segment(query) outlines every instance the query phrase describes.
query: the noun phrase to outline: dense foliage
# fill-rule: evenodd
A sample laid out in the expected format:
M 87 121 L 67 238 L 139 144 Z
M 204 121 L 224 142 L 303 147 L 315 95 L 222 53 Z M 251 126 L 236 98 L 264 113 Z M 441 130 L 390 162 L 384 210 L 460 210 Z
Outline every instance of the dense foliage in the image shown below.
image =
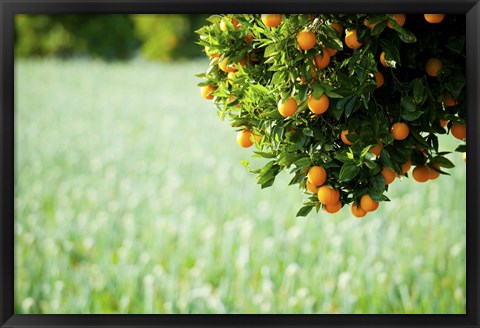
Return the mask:
M 269 14 L 264 15 L 213 15 L 208 20 L 208 24 L 197 31 L 200 36 L 199 43 L 210 58 L 210 65 L 206 73 L 199 74 L 203 96 L 214 101 L 221 119 L 228 117 L 232 126 L 239 131 L 237 142 L 243 147 L 255 146 L 254 156 L 269 160 L 262 168 L 251 169 L 247 161 L 243 163 L 255 174 L 262 188 L 271 186 L 279 172 L 287 169 L 293 176 L 290 184 L 297 185 L 308 197 L 297 215 L 306 216 L 314 206 L 318 212 L 321 207 L 332 214 L 351 202 L 353 215 L 360 217 L 377 208 L 380 202 L 390 200 L 385 195 L 394 179 L 411 176 L 420 183 L 435 179 L 454 166 L 445 156 L 450 152 L 440 150 L 437 134 L 449 133 L 463 141 L 455 151 L 465 152 L 466 131 L 465 82 L 465 15 L 405 15 L 325 14 L 285 15 Z

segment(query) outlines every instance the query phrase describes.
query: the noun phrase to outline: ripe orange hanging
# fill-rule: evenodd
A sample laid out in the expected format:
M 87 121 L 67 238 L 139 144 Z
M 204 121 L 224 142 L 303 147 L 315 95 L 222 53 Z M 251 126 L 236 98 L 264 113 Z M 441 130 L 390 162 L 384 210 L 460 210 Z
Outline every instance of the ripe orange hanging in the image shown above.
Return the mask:
M 329 186 L 323 185 L 325 186 L 320 187 L 317 195 L 318 199 L 322 204 L 327 205 L 334 205 L 339 202 L 340 196 L 340 194 L 338 190 L 336 190 Z
M 325 93 L 321 95 L 319 99 L 315 99 L 313 95 L 310 95 L 309 99 L 308 100 L 308 108 L 315 114 L 319 115 L 324 113 L 328 110 L 329 104 L 329 99 L 328 97 Z
M 297 43 L 300 49 L 303 50 L 307 50 L 311 49 L 315 46 L 316 40 L 315 34 L 311 31 L 305 30 L 303 30 L 298 33 L 297 38 Z
M 375 211 L 379 206 L 379 203 L 371 198 L 368 194 L 366 194 L 362 196 L 360 202 L 360 206 L 364 211 L 369 212 Z
M 261 17 L 262 22 L 268 27 L 272 27 L 273 28 L 278 26 L 281 24 L 282 20 L 283 19 L 282 14 L 262 14 Z
M 440 23 L 445 18 L 445 14 L 424 14 L 424 17 L 427 22 L 434 24 Z
M 409 128 L 407 124 L 402 122 L 398 122 L 398 123 L 393 124 L 391 128 L 391 132 L 395 140 L 403 140 L 407 138 L 409 134 Z
M 289 97 L 284 103 L 279 102 L 278 106 L 278 110 L 282 116 L 287 117 L 293 116 L 296 112 L 298 108 L 298 105 L 296 101 L 293 97 Z
M 345 37 L 345 43 L 347 46 L 348 47 L 355 50 L 356 49 L 360 48 L 362 45 L 363 44 L 358 41 L 356 30 L 352 30 L 348 32 Z

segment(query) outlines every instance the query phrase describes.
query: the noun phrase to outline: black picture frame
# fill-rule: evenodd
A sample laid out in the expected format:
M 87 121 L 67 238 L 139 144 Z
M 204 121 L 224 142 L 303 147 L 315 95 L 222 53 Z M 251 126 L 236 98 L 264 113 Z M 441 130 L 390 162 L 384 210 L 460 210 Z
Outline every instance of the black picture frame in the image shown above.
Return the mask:
M 0 68 L 1 78 L 0 97 L 1 101 L 0 118 L 0 206 L 1 212 L 0 231 L 0 327 L 130 327 L 217 326 L 221 327 L 246 326 L 256 327 L 271 326 L 294 327 L 300 326 L 339 327 L 373 326 L 380 327 L 480 327 L 480 260 L 480 233 L 479 228 L 480 210 L 478 206 L 479 184 L 478 166 L 480 162 L 479 140 L 480 41 L 480 5 L 477 0 L 408 0 L 404 1 L 382 0 L 371 0 L 367 1 L 349 0 L 310 1 L 306 0 L 211 0 L 205 1 L 183 0 L 123 0 L 117 1 L 103 0 L 99 1 L 91 0 L 72 1 L 58 0 L 0 0 L 0 47 L 1 57 Z M 378 13 L 393 12 L 418 13 L 422 12 L 466 14 L 467 60 L 467 102 L 469 126 L 468 132 L 467 195 L 467 307 L 465 315 L 275 315 L 24 315 L 14 314 L 14 64 L 14 18 L 15 14 L 58 13 L 201 13 L 300 13 L 321 11 L 332 13 Z

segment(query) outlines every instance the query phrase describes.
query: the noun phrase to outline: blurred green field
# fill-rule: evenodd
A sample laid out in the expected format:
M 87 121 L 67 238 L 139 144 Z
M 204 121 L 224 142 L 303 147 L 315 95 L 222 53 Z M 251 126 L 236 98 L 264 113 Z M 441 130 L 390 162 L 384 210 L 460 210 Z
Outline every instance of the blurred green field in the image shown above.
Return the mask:
M 466 169 L 459 153 L 448 156 L 458 166 L 451 170 L 452 176 L 422 184 L 406 179 L 394 182 L 388 195 L 394 201 L 381 204 L 379 210 L 361 219 L 352 218 L 349 207 L 334 215 L 311 212 L 307 218 L 294 218 L 304 196 L 294 187 L 288 187 L 289 176 L 283 173 L 271 188 L 260 190 L 253 176 L 239 162 L 248 159 L 252 150 L 240 148 L 236 143 L 236 133 L 216 116 L 214 104 L 201 98 L 194 74 L 207 69 L 205 61 L 159 64 L 139 61 L 109 64 L 89 61 L 17 60 L 15 64 L 16 114 L 15 239 L 15 313 L 423 313 L 465 313 L 466 273 L 465 265 Z M 459 142 L 448 135 L 440 140 L 442 149 L 453 149 Z

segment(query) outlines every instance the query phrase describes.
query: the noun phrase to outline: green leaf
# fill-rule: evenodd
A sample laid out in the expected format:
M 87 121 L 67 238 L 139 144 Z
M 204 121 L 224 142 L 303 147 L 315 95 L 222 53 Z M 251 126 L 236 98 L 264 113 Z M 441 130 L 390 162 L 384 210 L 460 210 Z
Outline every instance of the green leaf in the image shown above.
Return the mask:
M 348 102 L 345 106 L 345 115 L 347 119 L 353 111 L 355 102 L 357 98 L 357 96 L 353 96 Z
M 388 151 L 382 149 L 381 153 L 380 154 L 380 159 L 383 165 L 387 167 L 392 168 L 393 166 L 392 161 L 391 163 L 391 158 L 388 152 Z
M 394 30 L 397 30 L 395 31 L 399 32 L 399 37 L 403 42 L 408 43 L 413 43 L 417 41 L 417 40 L 414 34 L 399 25 L 398 24 L 394 19 L 390 19 L 390 22 Z
M 271 82 L 272 85 L 278 84 L 284 82 L 285 78 L 285 74 L 284 71 L 278 71 L 273 74 L 273 76 Z
M 447 48 L 448 48 L 453 52 L 461 55 L 465 53 L 465 36 L 460 36 L 462 37 L 456 36 L 449 36 L 447 43 Z
M 335 152 L 334 158 L 338 160 L 343 163 L 351 162 L 351 159 L 347 156 L 346 152 L 337 152 L 336 154 Z
M 343 98 L 343 96 L 330 90 L 325 90 L 326 95 L 330 98 Z
M 337 102 L 336 107 L 339 108 L 344 108 L 346 104 L 350 99 L 354 97 L 354 95 L 350 95 L 346 97 L 345 97 L 342 99 L 338 101 Z
M 364 163 L 368 168 L 372 170 L 372 169 L 376 169 L 377 168 L 377 164 L 371 160 L 365 160 Z
M 420 134 L 416 131 L 412 129 L 410 129 L 410 133 L 420 144 L 426 148 L 430 148 L 430 146 Z
M 260 174 L 264 174 L 270 171 L 273 166 L 274 166 L 276 162 L 275 160 L 271 160 L 273 161 L 269 161 L 262 169 L 261 167 Z
M 260 84 L 253 84 L 255 85 L 251 85 L 251 87 L 254 91 L 264 94 L 268 94 L 270 92 L 267 88 Z
M 374 147 L 371 145 L 369 146 L 368 146 L 364 148 L 363 149 L 360 156 L 362 158 L 369 152 L 370 148 Z
M 289 183 L 289 186 L 292 185 L 300 183 L 303 178 L 304 178 L 304 174 L 301 174 L 303 173 L 297 171 L 295 175 Z
M 384 39 L 380 39 L 379 42 L 382 48 L 385 53 L 385 59 L 387 63 L 391 67 L 395 68 L 398 63 L 400 66 L 400 55 L 397 47 L 390 40 Z
M 450 160 L 445 157 L 441 156 L 435 156 L 432 160 L 432 162 L 437 164 L 442 167 L 447 168 L 452 168 L 456 166 L 450 161 Z
M 303 154 L 291 153 L 283 153 L 279 161 L 279 164 L 285 166 L 289 166 L 296 161 L 304 156 Z
M 278 174 L 280 170 L 280 166 L 276 164 L 271 165 L 271 163 L 276 161 L 274 161 L 267 163 L 267 165 L 263 168 L 262 168 L 258 176 L 258 180 L 257 183 L 261 185 L 262 189 L 271 186 L 273 183 L 277 174 Z
M 301 158 L 293 162 L 292 164 L 298 167 L 302 167 L 308 165 L 310 162 L 310 158 L 308 157 L 305 157 Z
M 349 181 L 353 179 L 360 171 L 360 167 L 357 166 L 356 163 L 345 163 L 341 168 L 339 176 L 339 180 L 342 181 Z
M 461 74 L 455 74 L 449 76 L 446 83 L 446 87 L 453 97 L 453 98 L 457 99 L 460 95 L 465 85 L 465 77 Z
M 371 187 L 369 192 L 370 196 L 377 195 L 377 196 L 382 195 L 385 190 L 385 181 L 383 175 L 379 174 L 376 175 L 372 177 L 371 178 L 370 183 Z
M 466 145 L 462 144 L 458 146 L 455 150 L 457 152 L 466 152 Z
M 342 116 L 344 109 L 343 105 L 342 107 L 334 106 L 331 110 L 332 115 L 338 120 L 340 120 L 341 115 Z M 344 97 L 342 100 L 345 99 Z
M 322 95 L 324 92 L 323 88 L 317 83 L 314 83 L 313 88 L 313 97 L 318 100 Z
M 408 113 L 402 113 L 401 118 L 407 121 L 413 121 L 418 119 L 424 112 L 422 111 L 414 111 L 416 112 Z
M 304 206 L 297 212 L 296 217 L 304 217 L 308 215 L 311 211 L 313 208 L 313 206 Z
M 377 36 L 381 34 L 386 27 L 388 23 L 388 21 L 384 19 L 384 20 L 375 25 L 371 33 L 372 35 Z M 369 22 L 370 24 L 370 21 Z
M 314 136 L 313 130 L 312 129 L 307 127 L 308 128 L 304 128 L 302 131 L 304 135 L 312 137 Z
M 271 153 L 256 151 L 254 151 L 254 155 L 252 155 L 252 157 L 269 158 L 276 158 L 276 155 Z
M 402 97 L 400 102 L 402 107 L 404 111 L 409 112 L 414 112 L 416 108 L 416 105 L 414 99 L 410 97 Z
M 419 104 L 423 104 L 426 99 L 427 95 L 427 90 L 425 86 L 420 79 L 414 79 L 410 84 L 413 90 L 413 98 L 415 103 L 421 105 Z
M 277 44 L 273 43 L 266 47 L 264 53 L 264 57 L 270 57 L 276 55 L 278 53 L 277 48 Z
M 400 38 L 403 42 L 408 43 L 413 43 L 417 41 L 417 39 L 414 34 L 409 31 L 405 30 L 406 32 L 399 35 Z
M 275 177 L 272 178 L 264 182 L 260 183 L 261 185 L 261 189 L 264 189 L 269 187 L 272 186 L 275 180 Z

